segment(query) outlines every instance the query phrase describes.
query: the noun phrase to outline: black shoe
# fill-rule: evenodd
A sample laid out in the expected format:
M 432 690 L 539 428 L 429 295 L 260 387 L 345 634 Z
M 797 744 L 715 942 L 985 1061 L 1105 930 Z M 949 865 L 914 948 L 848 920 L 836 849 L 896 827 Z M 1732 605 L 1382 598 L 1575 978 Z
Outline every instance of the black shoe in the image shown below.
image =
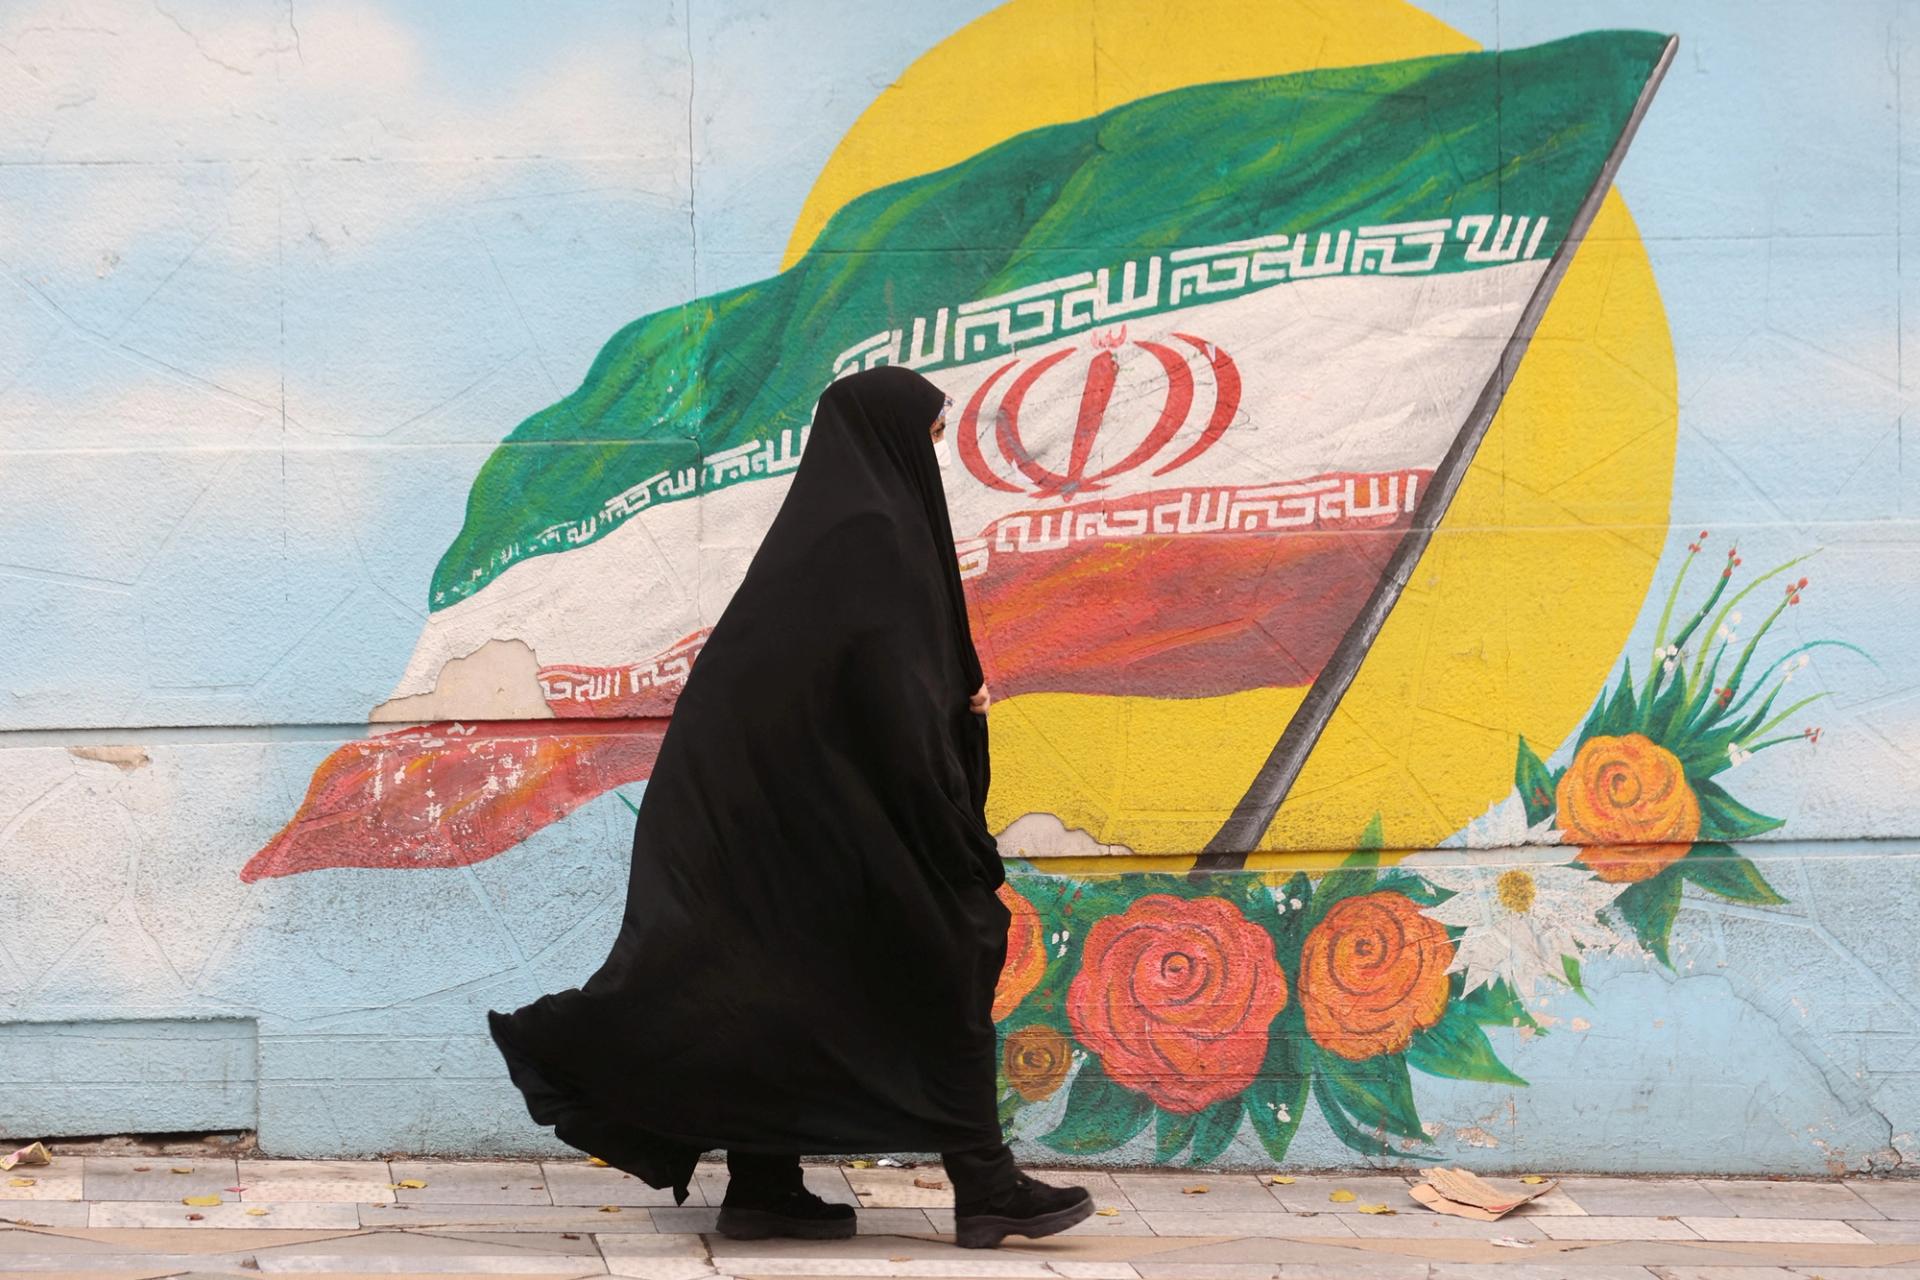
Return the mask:
M 846 1239 L 856 1235 L 856 1219 L 854 1206 L 827 1202 L 805 1188 L 766 1191 L 742 1189 L 730 1183 L 718 1218 L 717 1231 L 736 1241 L 781 1237 L 807 1239 Z
M 1008 1191 L 986 1202 L 956 1206 L 956 1243 L 962 1248 L 994 1248 L 1009 1234 L 1038 1238 L 1064 1231 L 1093 1215 L 1093 1200 L 1086 1189 L 1079 1187 L 1056 1187 L 1036 1181 L 1022 1172 Z

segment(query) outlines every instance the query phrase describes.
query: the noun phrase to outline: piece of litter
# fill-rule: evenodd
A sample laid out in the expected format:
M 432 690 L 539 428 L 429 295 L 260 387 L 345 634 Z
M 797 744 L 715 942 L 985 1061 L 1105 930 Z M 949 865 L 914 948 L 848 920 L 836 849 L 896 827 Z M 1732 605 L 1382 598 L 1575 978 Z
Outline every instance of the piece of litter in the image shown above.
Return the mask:
M 405 1179 L 389 1184 L 390 1189 L 424 1189 L 429 1185 L 426 1181 L 417 1179 Z
M 874 1167 L 874 1161 L 865 1159 L 856 1159 L 849 1162 L 849 1167 L 856 1169 L 868 1169 Z
M 1520 1186 L 1514 1183 L 1498 1186 L 1464 1169 L 1428 1169 L 1423 1180 L 1406 1189 L 1408 1194 L 1436 1213 L 1450 1214 L 1457 1218 L 1469 1218 L 1476 1222 L 1496 1222 L 1529 1201 L 1538 1199 L 1560 1184 L 1550 1180 L 1534 1186 Z
M 1182 1188 L 1184 1195 L 1201 1195 L 1209 1193 L 1209 1187 L 1205 1184 L 1198 1184 Z
M 50 1165 L 53 1158 L 41 1142 L 35 1142 L 11 1152 L 0 1159 L 0 1171 L 8 1171 L 19 1165 Z
M 1544 1176 L 1538 1175 L 1525 1175 L 1520 1178 L 1521 1183 L 1529 1185 L 1539 1185 L 1544 1184 L 1547 1180 Z
M 1529 1249 L 1535 1247 L 1532 1241 L 1508 1237 L 1493 1238 L 1490 1243 L 1496 1247 L 1519 1249 Z
M 562 1233 L 561 1238 L 567 1240 L 577 1240 L 581 1237 L 576 1233 Z
M 598 1157 L 590 1157 L 587 1158 L 587 1162 L 590 1166 L 602 1168 L 609 1167 L 608 1162 Z
M 918 1188 L 930 1190 L 947 1190 L 947 1184 L 943 1179 L 927 1176 L 916 1176 L 913 1180 L 913 1185 Z
M 1095 1211 L 1098 1216 L 1109 1217 L 1118 1216 L 1120 1212 L 1117 1208 L 1111 1207 L 1105 1207 Z
M 1329 1194 L 1329 1201 L 1335 1203 L 1350 1203 L 1357 1200 L 1357 1194 L 1347 1189 L 1338 1189 Z
M 37 1179 L 28 1177 L 16 1177 L 9 1180 L 9 1186 L 17 1188 L 34 1187 L 37 1183 Z
M 182 1203 L 191 1206 L 214 1206 L 222 1203 L 221 1197 L 217 1195 L 184 1196 Z
M 138 1173 L 151 1172 L 151 1166 L 133 1166 L 131 1171 Z
M 268 1216 L 270 1212 L 269 1208 L 259 1207 L 252 1207 L 245 1210 L 246 1216 Z
M 1297 1181 L 1296 1177 L 1281 1175 L 1273 1175 L 1268 1178 L 1268 1185 L 1294 1185 Z
M 606 1205 L 600 1207 L 598 1211 L 602 1213 L 617 1213 L 621 1212 L 621 1207 L 616 1205 Z
M 170 1168 L 170 1173 L 177 1175 L 184 1175 L 191 1174 L 194 1169 L 190 1166 L 175 1166 Z
M 891 1157 L 881 1157 L 876 1162 L 877 1167 L 890 1168 L 902 1168 L 907 1167 L 900 1161 Z
M 1358 1206 L 1358 1211 L 1363 1214 L 1392 1216 L 1397 1214 L 1397 1211 L 1383 1204 L 1363 1204 Z
M 231 1186 L 224 1189 L 227 1190 L 225 1191 L 237 1194 L 243 1193 L 247 1188 L 243 1186 Z
M 201 1221 L 205 1219 L 205 1214 L 195 1213 L 184 1214 L 186 1220 L 191 1221 Z

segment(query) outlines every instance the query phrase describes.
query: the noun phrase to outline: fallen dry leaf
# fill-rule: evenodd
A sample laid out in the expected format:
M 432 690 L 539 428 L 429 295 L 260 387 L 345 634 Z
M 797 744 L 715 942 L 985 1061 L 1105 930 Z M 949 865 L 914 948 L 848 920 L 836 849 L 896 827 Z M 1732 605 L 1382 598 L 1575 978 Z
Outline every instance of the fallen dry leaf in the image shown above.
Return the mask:
M 142 1173 L 151 1171 L 151 1166 L 132 1166 L 132 1172 Z
M 191 1174 L 194 1169 L 190 1166 L 175 1166 L 170 1168 L 170 1173 L 177 1175 L 182 1175 Z
M 259 1207 L 252 1207 L 245 1210 L 246 1216 L 268 1216 L 270 1212 L 269 1208 Z
M 1335 1203 L 1351 1203 L 1357 1199 L 1356 1193 L 1345 1189 L 1338 1189 L 1329 1194 L 1329 1201 Z
M 1294 1185 L 1297 1180 L 1294 1176 L 1274 1175 L 1269 1177 L 1268 1181 L 1269 1185 Z
M 221 1197 L 217 1195 L 184 1196 L 182 1203 L 191 1206 L 214 1206 L 222 1203 Z
M 891 1255 L 888 1259 L 889 1262 L 899 1263 L 912 1261 L 911 1255 Z
M 925 1176 L 916 1176 L 913 1180 L 913 1185 L 921 1189 L 938 1190 L 947 1189 L 947 1184 L 943 1179 Z
M 426 1181 L 417 1179 L 405 1179 L 389 1184 L 391 1189 L 424 1189 L 429 1185 Z
M 591 1156 L 587 1158 L 587 1162 L 590 1166 L 602 1168 L 609 1167 L 608 1162 L 598 1157 Z
M 17 1177 L 9 1180 L 9 1186 L 18 1188 L 31 1187 L 37 1185 L 37 1180 L 29 1177 Z
M 604 1213 L 617 1213 L 621 1212 L 621 1207 L 616 1205 L 600 1206 L 599 1212 Z
M 1519 1178 L 1522 1183 L 1530 1185 L 1539 1185 L 1544 1183 L 1548 1180 L 1544 1176 L 1538 1175 L 1526 1175 Z
M 857 1159 L 849 1162 L 849 1167 L 857 1169 L 868 1169 L 873 1167 L 873 1161 L 865 1159 Z
M 577 1233 L 562 1233 L 561 1238 L 567 1240 L 577 1240 L 581 1238 Z
M 1396 1215 L 1397 1211 L 1383 1204 L 1363 1204 L 1358 1206 L 1358 1211 L 1363 1214 L 1392 1216 Z
M 1105 1207 L 1095 1211 L 1098 1216 L 1109 1217 L 1118 1216 L 1120 1212 L 1117 1208 L 1111 1207 Z
M 1198 1184 L 1182 1188 L 1183 1194 L 1190 1195 L 1200 1195 L 1209 1193 L 1210 1188 L 1205 1184 Z

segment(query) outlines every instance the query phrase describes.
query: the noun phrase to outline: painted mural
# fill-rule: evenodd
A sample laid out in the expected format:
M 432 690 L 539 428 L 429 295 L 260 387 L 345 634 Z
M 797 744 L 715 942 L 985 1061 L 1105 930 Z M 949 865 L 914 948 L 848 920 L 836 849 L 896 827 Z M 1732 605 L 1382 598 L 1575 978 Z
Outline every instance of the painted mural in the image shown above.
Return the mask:
M 1658 18 L 1627 4 L 1246 0 L 974 0 L 957 8 L 700 4 L 474 6 L 464 22 L 387 5 L 182 4 L 172 18 L 108 3 L 85 25 L 51 2 L 0 15 L 0 106 L 28 127 L 0 141 L 0 767 L 0 1031 L 176 1055 L 178 1081 L 127 1086 L 105 1047 L 57 1080 L 0 1071 L 0 1133 L 55 1134 L 76 1105 L 121 1128 L 256 1128 L 274 1154 L 544 1151 L 487 1051 L 478 1013 L 573 983 L 597 963 L 618 919 L 632 822 L 678 693 L 784 494 L 826 383 L 883 362 L 920 368 L 954 400 L 956 464 L 944 474 L 975 633 L 994 693 L 991 821 L 1008 864 L 1009 956 L 997 993 L 1003 1124 L 1023 1157 L 1061 1162 L 1829 1171 L 1892 1167 L 1920 1152 L 1920 955 L 1902 940 L 1920 889 L 1920 713 L 1903 318 L 1916 67 L 1891 56 L 1912 22 L 1892 0 L 1843 17 L 1711 2 Z

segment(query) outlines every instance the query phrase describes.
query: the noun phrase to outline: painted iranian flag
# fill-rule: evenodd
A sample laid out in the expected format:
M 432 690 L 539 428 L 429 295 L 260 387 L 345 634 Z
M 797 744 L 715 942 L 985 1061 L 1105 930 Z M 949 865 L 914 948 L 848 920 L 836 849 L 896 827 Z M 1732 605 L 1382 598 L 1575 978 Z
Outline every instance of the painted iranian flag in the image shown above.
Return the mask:
M 599 720 L 666 716 L 710 626 L 739 582 L 799 463 L 814 402 L 830 378 L 885 362 L 915 366 L 953 396 L 958 464 L 944 476 L 977 638 L 996 691 L 1203 697 L 1259 687 L 1312 687 L 1306 706 L 1332 709 L 1453 491 L 1671 53 L 1665 35 L 1602 31 L 1537 47 L 1186 88 L 1013 138 L 954 167 L 868 193 L 838 213 L 803 260 L 776 278 L 641 318 L 612 338 L 576 392 L 518 426 L 475 478 L 465 525 L 433 576 L 430 618 L 394 696 L 429 694 L 446 665 L 503 638 L 531 648 L 545 706 L 559 717 Z M 515 760 L 507 786 L 497 760 L 467 765 L 463 739 L 429 728 L 348 745 L 321 767 L 299 815 L 247 868 L 247 878 L 332 865 L 447 865 L 493 855 L 605 788 L 645 775 L 652 757 L 614 734 L 553 725 L 570 743 L 542 777 Z M 463 803 L 415 849 L 396 849 L 382 812 L 420 801 L 412 786 L 355 784 L 348 774 L 450 786 Z M 1319 726 L 1296 718 L 1290 750 L 1302 760 Z M 1269 793 L 1290 783 L 1297 761 L 1262 772 Z

